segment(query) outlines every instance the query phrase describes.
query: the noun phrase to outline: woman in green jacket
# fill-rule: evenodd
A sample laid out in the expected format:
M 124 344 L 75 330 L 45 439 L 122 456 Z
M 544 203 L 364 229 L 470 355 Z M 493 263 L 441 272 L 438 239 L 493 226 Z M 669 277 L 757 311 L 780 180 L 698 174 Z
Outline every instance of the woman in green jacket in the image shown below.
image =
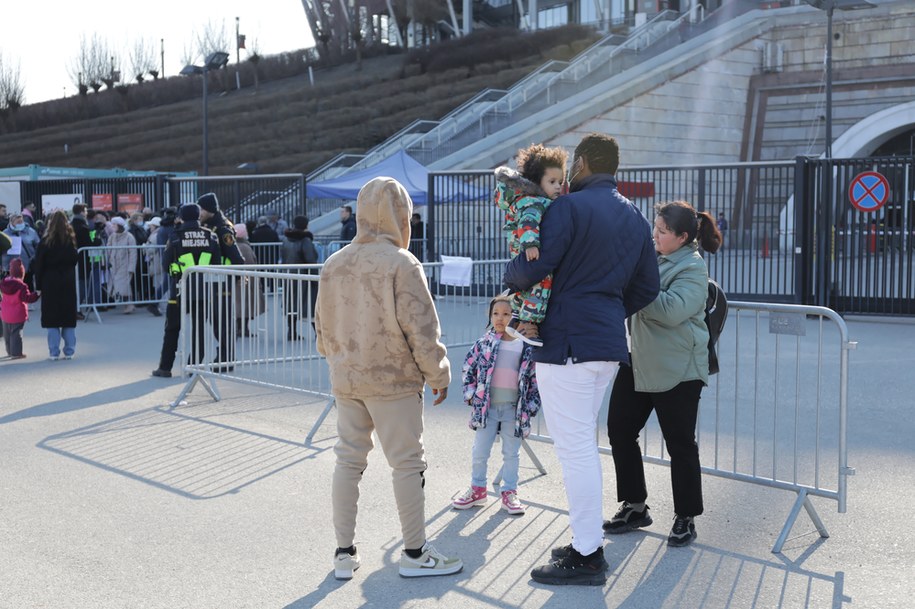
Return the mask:
M 708 330 L 704 320 L 708 275 L 707 267 L 698 249 L 714 253 L 721 246 L 721 235 L 712 216 L 705 212 L 698 213 L 684 200 L 657 205 L 653 236 L 658 258 L 661 289 L 656 300 L 630 318 L 631 366 L 621 365 L 612 390 L 608 416 L 608 432 L 616 472 L 618 500 L 624 502 L 613 518 L 604 523 L 604 531 L 611 534 L 623 533 L 651 524 L 643 466 L 638 437 L 653 409 L 656 413 L 670 458 L 675 517 L 667 545 L 683 547 L 697 538 L 693 519 L 703 512 L 699 456 L 695 433 L 701 390 L 708 381 Z

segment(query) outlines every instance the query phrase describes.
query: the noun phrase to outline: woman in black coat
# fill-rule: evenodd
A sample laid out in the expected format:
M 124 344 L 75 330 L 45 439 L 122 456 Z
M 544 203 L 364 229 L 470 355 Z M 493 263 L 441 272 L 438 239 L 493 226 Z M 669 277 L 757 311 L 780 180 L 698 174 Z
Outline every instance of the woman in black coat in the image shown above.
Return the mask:
M 41 324 L 48 332 L 49 359 L 56 360 L 60 358 L 60 339 L 64 340 L 63 359 L 73 359 L 77 339 L 75 334 L 77 305 L 75 268 L 78 262 L 75 235 L 65 213 L 58 209 L 50 218 L 46 232 L 38 246 L 34 263 L 36 290 L 41 293 Z

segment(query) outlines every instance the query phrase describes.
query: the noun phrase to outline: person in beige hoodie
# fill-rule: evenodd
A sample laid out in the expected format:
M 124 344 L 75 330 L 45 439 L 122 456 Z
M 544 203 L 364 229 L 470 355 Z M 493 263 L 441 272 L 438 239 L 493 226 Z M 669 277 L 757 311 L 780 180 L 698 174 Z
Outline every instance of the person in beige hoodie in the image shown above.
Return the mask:
M 457 573 L 463 568 L 461 559 L 446 557 L 436 550 L 425 538 L 424 494 L 423 385 L 429 383 L 439 405 L 446 397 L 451 378 L 449 361 L 441 337 L 440 324 L 421 263 L 408 251 L 413 204 L 405 188 L 393 178 L 379 177 L 368 182 L 358 193 L 357 235 L 351 244 L 329 257 L 322 270 L 315 314 L 317 351 L 327 359 L 337 410 L 338 441 L 335 446 L 336 463 L 332 486 L 333 523 L 338 546 L 334 555 L 335 578 L 351 579 L 360 562 L 354 543 L 359 486 L 373 442 L 372 431 L 377 432 L 385 457 L 393 470 L 393 487 L 405 544 L 398 571 L 404 578 Z

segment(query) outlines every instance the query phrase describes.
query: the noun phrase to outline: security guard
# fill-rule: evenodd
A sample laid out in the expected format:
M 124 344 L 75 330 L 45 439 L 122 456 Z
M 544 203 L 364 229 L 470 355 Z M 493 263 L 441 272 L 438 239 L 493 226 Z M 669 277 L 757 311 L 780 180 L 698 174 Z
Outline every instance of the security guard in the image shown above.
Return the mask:
M 216 366 L 215 371 L 232 370 L 234 366 L 230 363 L 235 360 L 234 303 L 232 292 L 233 281 L 226 278 L 220 284 L 220 297 L 211 299 L 213 333 L 219 345 L 219 355 L 215 362 L 224 362 L 223 367 Z M 207 193 L 198 198 L 197 204 L 200 208 L 200 219 L 201 225 L 214 231 L 218 239 L 223 265 L 244 265 L 244 259 L 236 243 L 234 225 L 225 217 L 220 209 L 217 197 L 214 193 Z
M 206 287 L 202 281 L 187 283 L 187 294 L 179 294 L 180 280 L 185 269 L 195 266 L 220 265 L 221 253 L 216 234 L 199 224 L 200 208 L 194 203 L 183 205 L 179 210 L 180 223 L 166 245 L 163 255 L 163 264 L 170 276 L 169 289 L 169 298 L 166 311 L 165 330 L 159 365 L 151 374 L 157 377 L 172 377 L 171 369 L 175 360 L 181 326 L 181 300 L 184 299 L 193 316 L 194 333 L 190 358 L 191 363 L 199 363 L 203 358 L 204 350 L 206 315 Z

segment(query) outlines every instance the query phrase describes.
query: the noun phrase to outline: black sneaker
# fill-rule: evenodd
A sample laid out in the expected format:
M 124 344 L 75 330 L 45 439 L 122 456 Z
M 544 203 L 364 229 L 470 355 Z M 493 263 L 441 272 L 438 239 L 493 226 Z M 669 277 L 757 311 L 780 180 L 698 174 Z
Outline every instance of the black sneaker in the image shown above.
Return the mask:
M 555 560 L 555 559 L 559 559 L 564 558 L 570 555 L 573 548 L 571 543 L 564 546 L 552 548 L 551 553 L 551 558 Z
M 606 570 L 609 566 L 603 557 L 603 548 L 598 548 L 592 555 L 584 556 L 572 548 L 567 556 L 553 560 L 548 564 L 531 570 L 531 577 L 535 582 L 552 585 L 590 585 L 599 586 L 605 584 L 607 580 Z
M 674 523 L 668 538 L 668 546 L 679 547 L 688 545 L 697 538 L 693 517 L 684 517 L 677 515 L 674 520 Z
M 628 502 L 624 502 L 612 519 L 603 522 L 603 531 L 607 534 L 620 534 L 651 525 L 653 521 L 648 512 L 650 508 L 646 505 L 642 511 L 635 511 Z
M 157 369 L 152 371 L 151 375 L 155 377 L 171 378 L 173 376 L 170 370 Z

